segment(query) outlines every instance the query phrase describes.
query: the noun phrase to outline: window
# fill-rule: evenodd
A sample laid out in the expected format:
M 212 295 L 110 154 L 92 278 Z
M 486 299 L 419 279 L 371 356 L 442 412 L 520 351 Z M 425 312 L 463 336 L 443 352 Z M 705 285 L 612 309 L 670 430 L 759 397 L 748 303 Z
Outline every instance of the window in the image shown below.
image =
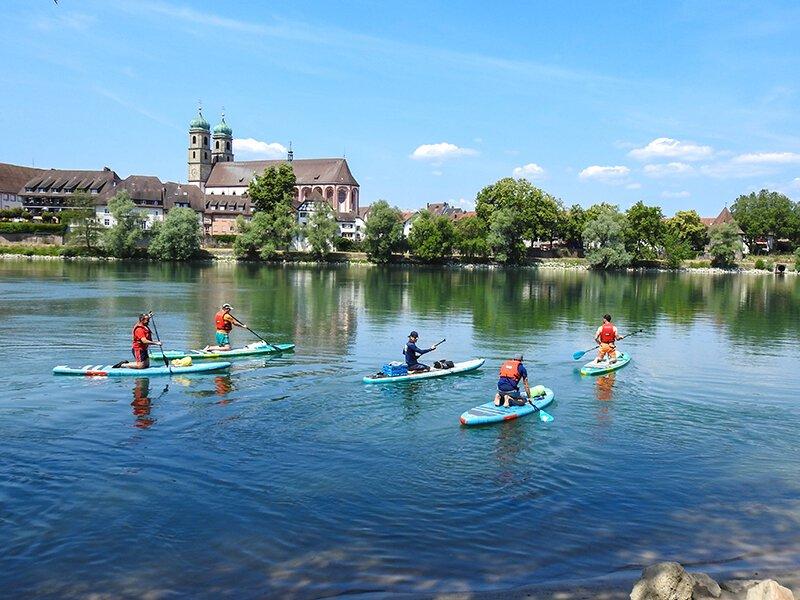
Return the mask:
M 230 142 L 226 142 L 226 147 L 227 151 L 230 151 L 231 149 L 231 144 Z
M 106 227 L 110 226 L 110 219 L 106 218 L 105 220 L 104 218 L 104 224 Z
M 204 144 L 207 148 L 209 145 L 208 137 L 204 136 Z
M 236 195 L 236 191 L 234 190 L 232 193 L 232 195 Z
M 204 152 L 204 159 L 206 159 L 207 161 L 208 157 L 208 153 L 206 152 Z
M 196 145 L 196 136 L 194 135 L 192 135 L 192 145 Z
M 219 141 L 217 141 L 219 140 L 215 141 L 215 149 L 219 149 Z
M 194 150 L 192 153 L 192 157 L 193 159 L 196 158 L 196 153 Z

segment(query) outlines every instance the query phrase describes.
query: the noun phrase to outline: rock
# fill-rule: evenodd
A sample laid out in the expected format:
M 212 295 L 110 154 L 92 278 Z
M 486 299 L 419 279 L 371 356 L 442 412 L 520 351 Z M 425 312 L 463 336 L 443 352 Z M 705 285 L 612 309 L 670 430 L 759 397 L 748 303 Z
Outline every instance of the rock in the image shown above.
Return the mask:
M 641 579 L 635 585 L 630 595 L 631 600 L 691 600 L 695 579 L 689 574 L 684 569 L 680 564 L 673 562 L 663 562 L 648 567 L 643 570 Z
M 735 595 L 741 594 L 744 598 L 744 595 L 748 589 L 760 583 L 760 580 L 731 580 L 722 583 L 720 588 Z
M 793 592 L 787 588 L 780 585 L 775 580 L 765 580 L 747 589 L 745 600 L 794 600 Z
M 711 577 L 704 573 L 693 573 L 692 576 L 695 581 L 692 593 L 692 599 L 697 600 L 704 598 L 719 598 L 721 591 L 721 587 Z

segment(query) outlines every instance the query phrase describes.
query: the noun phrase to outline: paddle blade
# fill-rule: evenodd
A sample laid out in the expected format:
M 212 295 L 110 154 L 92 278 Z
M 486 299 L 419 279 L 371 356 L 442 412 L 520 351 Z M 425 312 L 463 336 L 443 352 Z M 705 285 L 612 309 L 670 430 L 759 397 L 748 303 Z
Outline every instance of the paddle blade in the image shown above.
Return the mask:
M 578 360 L 584 356 L 586 352 L 587 351 L 577 351 L 572 354 L 574 360 Z
M 538 412 L 539 417 L 542 422 L 549 422 L 547 423 L 554 421 L 554 417 L 550 414 L 545 411 L 540 409 Z

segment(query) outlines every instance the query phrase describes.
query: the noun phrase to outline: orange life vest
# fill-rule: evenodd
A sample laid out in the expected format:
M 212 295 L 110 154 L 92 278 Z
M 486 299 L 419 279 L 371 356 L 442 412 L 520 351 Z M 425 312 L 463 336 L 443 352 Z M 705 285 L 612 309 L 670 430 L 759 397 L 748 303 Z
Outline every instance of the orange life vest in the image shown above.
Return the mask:
M 223 317 L 227 314 L 223 310 L 219 310 L 215 315 L 215 326 L 218 331 L 230 332 L 233 326 L 231 322 Z
M 151 340 L 151 331 L 148 326 L 138 323 L 132 328 L 132 348 L 147 350 L 147 344 L 143 344 L 141 341 L 142 336 L 146 339 Z
M 604 323 L 601 328 L 600 335 L 600 341 L 603 343 L 613 343 L 616 339 L 616 335 L 614 325 L 610 323 Z
M 519 382 L 521 378 L 519 372 L 519 368 L 521 361 L 513 359 L 509 359 L 502 364 L 500 368 L 499 373 L 500 377 L 503 377 L 514 380 L 515 382 Z

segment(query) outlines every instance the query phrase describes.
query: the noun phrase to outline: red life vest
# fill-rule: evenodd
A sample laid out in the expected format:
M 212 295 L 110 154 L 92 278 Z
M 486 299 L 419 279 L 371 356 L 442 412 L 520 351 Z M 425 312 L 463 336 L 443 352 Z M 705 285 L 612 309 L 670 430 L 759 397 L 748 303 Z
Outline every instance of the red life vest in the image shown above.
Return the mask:
M 148 346 L 140 341 L 142 337 L 151 340 L 151 332 L 147 326 L 140 323 L 137 323 L 132 330 L 132 348 L 137 349 L 146 350 Z
M 226 313 L 220 309 L 215 315 L 215 326 L 218 331 L 230 332 L 232 329 L 232 323 L 224 318 Z
M 610 323 L 604 323 L 601 328 L 600 335 L 600 341 L 603 343 L 613 343 L 616 339 L 616 335 L 614 325 Z
M 499 372 L 500 377 L 503 377 L 514 380 L 514 382 L 519 382 L 521 378 L 519 371 L 519 367 L 522 361 L 511 359 L 504 362 L 501 366 Z

